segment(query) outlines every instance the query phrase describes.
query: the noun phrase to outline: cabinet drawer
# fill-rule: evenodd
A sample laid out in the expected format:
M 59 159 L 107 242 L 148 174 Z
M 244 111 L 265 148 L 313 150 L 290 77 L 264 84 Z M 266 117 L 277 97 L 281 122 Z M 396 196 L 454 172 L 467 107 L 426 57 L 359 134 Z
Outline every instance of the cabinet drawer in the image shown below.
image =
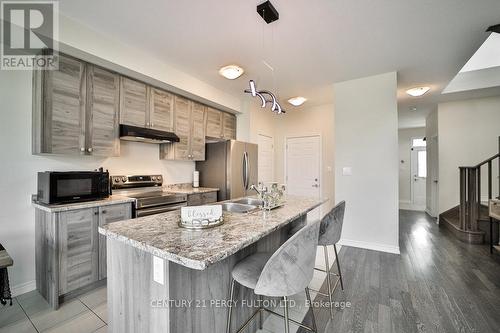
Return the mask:
M 217 192 L 211 192 L 207 193 L 203 193 L 202 195 L 202 199 L 204 204 L 209 204 L 217 202 Z
M 189 196 L 188 194 L 187 202 L 188 206 L 193 206 L 202 205 L 202 194 L 190 194 Z
M 500 201 L 490 201 L 490 206 L 489 215 L 494 218 L 500 220 Z

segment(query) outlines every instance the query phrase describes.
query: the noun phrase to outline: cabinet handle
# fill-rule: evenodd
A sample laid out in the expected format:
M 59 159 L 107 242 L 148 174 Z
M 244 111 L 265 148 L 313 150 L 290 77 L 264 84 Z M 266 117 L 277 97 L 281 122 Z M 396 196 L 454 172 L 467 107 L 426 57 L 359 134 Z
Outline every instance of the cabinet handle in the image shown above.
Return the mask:
M 154 127 L 154 123 L 152 121 L 150 125 L 152 127 Z
M 107 212 L 108 211 L 104 210 L 103 209 L 102 214 L 106 214 Z
M 148 126 L 149 128 L 150 124 L 149 121 L 148 123 L 147 121 L 146 126 Z
M 81 152 L 85 152 L 85 148 L 83 147 L 81 147 L 80 150 Z
M 98 216 L 96 215 L 99 215 L 99 213 L 100 212 L 96 211 L 95 210 L 94 215 Z
M 92 148 L 88 148 L 87 150 L 89 153 L 93 151 L 93 149 Z

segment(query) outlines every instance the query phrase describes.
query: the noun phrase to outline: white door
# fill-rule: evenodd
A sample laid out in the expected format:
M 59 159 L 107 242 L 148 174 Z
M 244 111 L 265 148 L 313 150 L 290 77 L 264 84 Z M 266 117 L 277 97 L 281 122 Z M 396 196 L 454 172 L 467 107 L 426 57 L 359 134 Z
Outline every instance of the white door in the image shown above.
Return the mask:
M 258 172 L 259 182 L 268 183 L 274 181 L 274 141 L 273 137 L 268 136 L 260 134 L 258 136 Z
M 427 152 L 425 147 L 413 147 L 411 153 L 411 159 L 412 163 L 411 167 L 412 183 L 412 204 L 414 209 L 425 210 L 426 204 L 426 189 L 427 167 Z
M 319 136 L 307 136 L 305 137 L 286 138 L 286 176 L 287 194 L 312 197 L 320 198 L 320 138 Z

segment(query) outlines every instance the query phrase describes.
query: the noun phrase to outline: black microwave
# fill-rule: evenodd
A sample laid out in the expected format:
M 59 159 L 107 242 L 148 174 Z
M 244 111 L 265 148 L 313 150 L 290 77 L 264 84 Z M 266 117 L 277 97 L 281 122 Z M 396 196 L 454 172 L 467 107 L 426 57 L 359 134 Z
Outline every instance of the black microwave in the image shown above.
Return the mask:
M 70 203 L 103 199 L 109 197 L 110 191 L 110 179 L 108 171 L 81 171 L 61 172 L 47 171 L 38 173 L 38 180 L 37 201 L 44 204 L 53 204 Z

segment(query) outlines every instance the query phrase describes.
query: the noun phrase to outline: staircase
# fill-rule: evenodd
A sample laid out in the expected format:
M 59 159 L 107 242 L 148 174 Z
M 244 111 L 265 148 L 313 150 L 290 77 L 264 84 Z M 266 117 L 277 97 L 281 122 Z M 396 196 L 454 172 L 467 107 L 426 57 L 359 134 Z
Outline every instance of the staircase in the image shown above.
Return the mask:
M 499 240 L 499 235 L 498 224 L 490 223 L 490 218 L 488 215 L 488 202 L 481 202 L 481 198 L 484 198 L 483 194 L 487 193 L 488 200 L 494 198 L 493 189 L 493 182 L 498 181 L 500 190 L 500 179 L 493 179 L 493 162 L 498 161 L 498 172 L 500 176 L 500 136 L 499 139 L 499 153 L 484 161 L 474 166 L 459 167 L 460 173 L 460 205 L 440 214 L 440 226 L 449 229 L 459 240 L 472 244 L 484 244 L 485 235 L 489 239 Z M 483 177 L 487 177 L 487 189 L 482 188 L 482 182 Z

